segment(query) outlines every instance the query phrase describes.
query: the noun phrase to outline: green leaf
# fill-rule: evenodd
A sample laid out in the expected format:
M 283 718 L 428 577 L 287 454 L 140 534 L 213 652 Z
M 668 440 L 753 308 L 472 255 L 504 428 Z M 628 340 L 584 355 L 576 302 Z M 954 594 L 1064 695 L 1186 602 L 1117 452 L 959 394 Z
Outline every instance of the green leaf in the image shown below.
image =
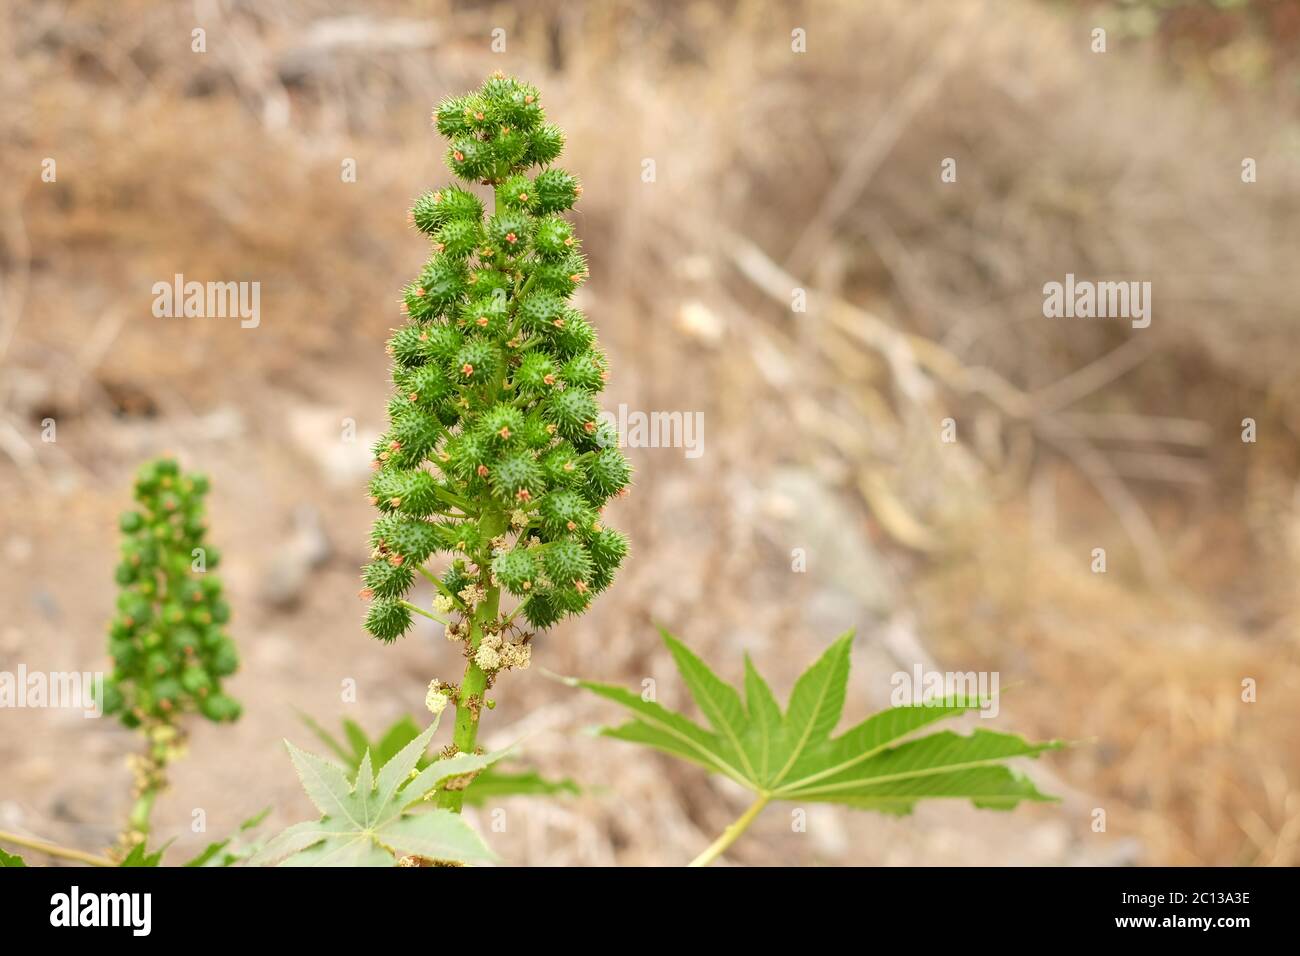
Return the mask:
M 581 789 L 573 779 L 548 780 L 534 770 L 512 773 L 499 770 L 496 766 L 490 766 L 476 776 L 465 791 L 464 802 L 470 805 L 481 806 L 492 800 L 515 796 L 558 796 L 563 794 L 580 795 Z
M 292 760 L 307 793 L 322 814 L 321 819 L 293 825 L 269 841 L 250 861 L 257 865 L 274 864 L 293 866 L 393 866 L 397 856 L 413 854 L 439 862 L 464 863 L 487 861 L 495 858 L 476 832 L 457 814 L 427 807 L 426 800 L 443 782 L 481 771 L 505 755 L 503 751 L 490 754 L 461 754 L 449 759 L 430 762 L 423 770 L 416 770 L 436 729 L 436 722 L 401 748 L 374 773 L 368 748 L 350 780 L 343 769 L 303 751 L 286 741 Z
M 163 854 L 172 841 L 168 841 L 163 847 L 153 853 L 148 853 L 143 842 L 135 845 L 124 859 L 119 863 L 119 867 L 130 867 L 134 868 L 147 867 L 156 867 L 160 866 Z
M 785 721 L 785 728 L 790 747 L 773 779 L 773 784 L 779 784 L 806 749 L 828 738 L 839 720 L 844 705 L 849 667 L 849 654 L 854 634 L 850 632 L 842 636 L 798 679 L 792 692 Z
M 977 730 L 968 737 L 946 731 L 888 748 L 865 760 L 827 775 L 816 774 L 813 778 L 777 791 L 783 798 L 840 802 L 843 797 L 870 798 L 886 791 L 892 800 L 914 793 L 924 797 L 961 795 L 962 772 L 988 768 L 1014 757 L 1034 757 L 1055 744 L 1031 744 L 1013 735 Z M 982 789 L 997 780 L 1010 789 L 1006 796 L 1024 792 L 1018 780 L 985 774 L 969 774 L 964 779 L 979 786 L 971 791 L 970 796 L 996 797 L 1003 794 Z M 930 777 L 943 778 L 937 782 Z
M 271 811 L 271 807 L 267 807 L 255 815 L 241 822 L 238 829 L 242 832 L 246 832 L 260 825 Z
M 658 725 L 652 725 L 639 720 L 634 720 L 615 728 L 606 728 L 601 731 L 602 735 L 632 743 L 637 743 L 657 749 L 672 756 L 697 764 L 712 772 L 721 773 L 747 785 L 746 781 L 735 771 L 726 770 L 709 758 L 708 754 L 684 743 L 680 737 L 667 731 Z
M 876 714 L 837 737 L 805 753 L 795 764 L 780 789 L 784 791 L 808 784 L 848 769 L 873 757 L 888 745 L 931 723 L 959 715 L 983 705 L 984 701 L 972 698 L 953 697 L 930 701 L 924 704 L 894 707 Z
M 300 719 L 326 747 L 340 759 L 355 767 L 359 762 L 362 753 L 357 753 L 354 759 L 351 753 L 332 735 L 310 716 L 299 710 L 298 715 Z
M 969 799 L 977 808 L 1010 810 L 1023 800 L 1050 801 L 1056 799 L 1040 793 L 1030 780 L 1003 765 L 979 767 L 950 773 L 940 773 L 864 786 L 858 789 L 826 795 L 815 793 L 798 795 L 797 799 L 818 802 L 834 802 L 857 808 L 895 814 L 909 814 L 918 801 L 924 799 Z
M 210 843 L 201 853 L 181 865 L 184 867 L 204 867 L 222 851 L 225 847 L 231 843 L 231 839 L 227 838 L 218 842 Z
M 681 674 L 698 706 L 720 736 L 730 744 L 734 752 L 738 755 L 749 780 L 756 777 L 755 769 L 741 740 L 748 722 L 744 706 L 737 691 L 716 676 L 706 665 L 679 641 L 666 631 L 661 629 L 661 636 L 668 647 Z
M 506 756 L 509 751 L 499 751 L 491 754 L 459 754 L 433 763 L 417 774 L 398 794 L 391 806 L 400 808 L 420 799 L 440 785 L 455 778 L 468 777 L 459 788 L 448 787 L 448 789 L 460 789 L 469 784 L 477 773 Z
M 322 820 L 317 826 L 315 833 L 319 838 L 314 840 L 300 852 L 288 857 L 279 865 L 299 867 L 393 867 L 395 861 L 391 851 L 379 844 L 372 835 L 351 829 L 341 822 Z
M 249 862 L 254 865 L 263 865 L 288 858 L 333 837 L 338 830 L 326 818 L 318 821 L 306 821 L 292 825 L 268 841 Z
M 390 726 L 378 743 L 373 748 L 376 760 L 382 765 L 420 735 L 420 728 L 409 715 L 401 718 Z M 428 762 L 426 758 L 420 765 L 420 770 Z
M 375 765 L 386 766 L 398 753 L 422 735 L 419 726 L 410 715 L 403 716 L 388 727 L 377 741 L 368 738 L 357 724 L 346 720 L 345 728 L 349 725 L 356 730 L 344 730 L 350 743 L 347 747 L 306 714 L 298 713 L 304 723 L 344 764 L 345 772 L 355 773 L 368 750 Z M 581 793 L 580 787 L 572 779 L 548 780 L 533 770 L 513 773 L 502 770 L 493 764 L 481 770 L 465 790 L 464 802 L 473 805 L 482 805 L 489 800 L 521 795 L 552 796 Z M 426 752 L 427 740 L 425 746 L 418 749 L 418 757 L 414 770 L 424 770 L 433 760 Z M 358 748 L 354 754 L 351 750 L 351 745 Z
M 384 829 L 383 841 L 396 852 L 421 856 L 432 860 L 451 860 L 465 862 L 487 862 L 495 859 L 477 834 L 464 823 L 460 815 L 444 809 L 434 809 L 423 812 L 405 815 Z
M 622 705 L 636 714 L 639 720 L 633 722 L 652 734 L 657 743 L 650 744 L 670 753 L 693 761 L 744 784 L 749 780 L 739 768 L 740 762 L 736 750 L 713 734 L 686 718 L 623 688 L 586 681 L 577 681 L 577 685 Z M 606 735 L 626 738 L 627 733 L 642 734 L 641 730 L 632 730 L 632 724 L 626 727 L 603 731 Z M 650 743 L 639 738 L 637 742 Z
M 369 742 L 362 728 L 354 721 L 350 719 L 345 719 L 342 724 L 345 737 L 352 752 L 358 759 L 369 750 Z
M 208 844 L 201 853 L 181 865 L 190 868 L 207 867 L 227 867 L 254 853 L 254 847 L 236 845 L 235 838 L 239 833 L 244 833 L 259 826 L 272 809 L 267 807 L 254 816 L 244 820 L 239 825 L 236 835 Z
M 416 768 L 425 752 L 439 723 L 436 718 L 433 724 L 408 743 L 386 762 L 381 770 L 376 783 L 377 795 L 377 803 L 382 806 L 388 805 Z
M 0 868 L 26 868 L 26 864 L 20 856 L 8 853 L 0 848 Z
M 767 782 L 775 768 L 775 759 L 778 754 L 785 752 L 786 742 L 783 733 L 783 719 L 779 705 L 770 688 L 756 670 L 748 654 L 744 657 L 745 669 L 745 691 L 749 726 L 746 733 L 746 744 L 752 760 L 758 769 L 759 780 Z
M 364 822 L 368 825 L 372 821 L 371 812 L 372 808 L 371 803 L 372 791 L 376 790 L 376 785 L 371 764 L 370 753 L 366 750 L 353 782 L 352 793 L 357 805 L 361 808 Z
M 1022 801 L 1050 800 L 1028 779 L 1012 770 L 1005 762 L 1059 747 L 1058 742 L 1030 743 L 1017 736 L 978 729 L 968 735 L 946 731 L 918 737 L 914 734 L 932 724 L 982 707 L 986 700 L 956 696 L 881 711 L 832 739 L 845 704 L 853 633 L 840 636 L 796 681 L 785 713 L 749 658 L 745 657 L 744 698 L 674 637 L 664 632 L 664 639 L 689 690 L 715 732 L 622 688 L 585 681 L 570 681 L 622 706 L 634 716 L 627 724 L 602 730 L 604 736 L 647 746 L 727 776 L 752 790 L 758 798 L 745 816 L 696 862 L 706 863 L 720 855 L 771 799 L 834 803 L 891 814 L 909 813 L 918 801 L 928 799 L 966 799 L 979 808 L 1010 809 Z
M 286 740 L 290 756 L 307 795 L 323 816 L 344 818 L 359 826 L 365 826 L 364 804 L 360 808 L 352 799 L 352 785 L 339 767 L 311 754 L 304 752 Z

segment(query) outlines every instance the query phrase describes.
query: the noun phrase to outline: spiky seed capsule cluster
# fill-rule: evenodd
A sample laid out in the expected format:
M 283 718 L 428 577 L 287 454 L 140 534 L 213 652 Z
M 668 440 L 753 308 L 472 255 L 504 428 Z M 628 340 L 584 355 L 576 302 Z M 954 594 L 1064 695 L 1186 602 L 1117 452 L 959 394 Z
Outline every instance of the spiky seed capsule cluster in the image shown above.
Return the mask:
M 119 590 L 116 615 L 110 623 L 108 649 L 115 666 L 104 686 L 104 711 L 118 714 L 127 726 L 168 721 L 182 711 L 197 710 L 213 721 L 235 720 L 241 705 L 221 691 L 221 680 L 239 667 L 235 645 L 224 629 L 231 611 L 222 597 L 222 583 L 212 572 L 220 560 L 216 549 L 204 544 L 206 529 L 204 502 L 209 480 L 201 474 L 182 475 L 175 460 L 164 458 L 145 464 L 137 475 L 134 492 L 139 507 L 121 514 L 122 558 L 115 572 Z
M 414 569 L 436 552 L 452 552 L 454 562 L 443 580 L 450 594 L 494 582 L 527 602 L 523 614 L 535 629 L 587 609 L 594 595 L 608 587 L 628 548 L 625 536 L 600 524 L 598 516 L 607 499 L 625 489 L 631 474 L 612 428 L 600 420 L 596 396 L 604 386 L 608 366 L 590 321 L 568 301 L 588 272 L 573 225 L 560 214 L 571 208 L 582 190 L 575 176 L 551 164 L 563 150 L 564 134 L 545 120 L 537 88 L 497 73 L 474 93 L 446 100 L 434 112 L 436 127 L 450 142 L 446 160 L 458 178 L 494 187 L 496 208 L 490 216 L 474 192 L 453 184 L 417 199 L 410 220 L 432 241 L 433 255 L 402 297 L 408 322 L 389 339 L 396 393 L 389 403 L 390 427 L 375 447 L 376 469 L 369 491 L 381 513 L 372 531 L 373 560 L 363 571 L 365 591 L 372 599 L 365 626 L 377 638 L 390 642 L 410 628 L 411 614 L 402 602 L 414 579 Z M 504 529 L 515 537 L 504 549 L 491 543 Z

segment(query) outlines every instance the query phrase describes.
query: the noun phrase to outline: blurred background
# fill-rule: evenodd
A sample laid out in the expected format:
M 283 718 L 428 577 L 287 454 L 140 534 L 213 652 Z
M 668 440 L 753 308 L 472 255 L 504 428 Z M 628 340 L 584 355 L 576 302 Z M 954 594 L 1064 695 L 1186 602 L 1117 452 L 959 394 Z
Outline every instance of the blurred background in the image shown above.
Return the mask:
M 298 709 L 333 727 L 346 715 L 374 732 L 421 706 L 429 678 L 459 679 L 461 661 L 433 624 L 386 648 L 362 632 L 358 571 L 368 552 L 367 445 L 385 424 L 388 330 L 400 323 L 398 293 L 428 255 L 404 217 L 414 196 L 449 180 L 429 108 L 500 68 L 540 85 L 549 117 L 569 134 L 563 163 L 586 184 L 575 218 L 592 264 L 582 300 L 612 358 L 606 407 L 704 413 L 704 453 L 631 447 L 637 485 L 606 517 L 631 535 L 634 556 L 591 613 L 538 638 L 533 669 L 504 678 L 484 727 L 489 746 L 525 737 L 529 765 L 583 784 L 582 796 L 506 801 L 508 829 L 490 840 L 510 864 L 685 863 L 749 803 L 736 788 L 685 765 L 583 732 L 620 715 L 544 676 L 540 668 L 633 686 L 653 677 L 665 705 L 692 709 L 653 627 L 668 626 L 733 681 L 747 650 L 783 697 L 801 669 L 844 629 L 857 628 L 846 722 L 887 704 L 896 670 L 998 671 L 1004 693 L 996 729 L 1075 742 L 1025 769 L 1063 801 L 1002 814 L 937 803 L 901 820 L 812 806 L 805 834 L 773 806 L 727 857 L 746 864 L 1300 864 L 1300 619 L 1295 582 L 1299 568 L 1300 4 L 1297 0 L 694 2 L 61 2 L 17 0 L 0 15 L 0 670 L 103 670 L 120 512 L 140 460 L 167 451 L 212 477 L 209 511 L 244 667 L 228 686 L 246 710 L 235 726 L 198 726 L 155 815 L 156 834 L 195 850 L 267 805 L 275 828 L 310 814 L 280 741 L 313 746 Z M 129 808 L 131 732 L 66 710 L 0 711 L 0 826 L 91 850 L 111 844 Z M 1043 318 L 1042 285 L 1065 277 L 1152 282 L 1152 324 Z M 154 318 L 152 285 L 178 274 L 197 281 L 260 281 L 262 321 Z M 209 834 L 190 833 L 193 809 L 206 810 Z

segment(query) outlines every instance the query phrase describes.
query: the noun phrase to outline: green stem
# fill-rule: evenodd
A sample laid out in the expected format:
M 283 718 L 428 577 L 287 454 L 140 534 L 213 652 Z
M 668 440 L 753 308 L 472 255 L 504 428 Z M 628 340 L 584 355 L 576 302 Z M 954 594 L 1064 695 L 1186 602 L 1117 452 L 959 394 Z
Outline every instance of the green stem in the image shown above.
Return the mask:
M 149 831 L 149 819 L 158 793 L 157 789 L 150 789 L 141 794 L 133 806 L 129 819 L 129 825 L 132 830 L 146 835 Z
M 503 628 L 510 625 L 517 616 L 524 610 L 531 597 L 526 597 L 518 605 L 502 622 Z
M 483 637 L 485 625 L 495 621 L 499 613 L 500 589 L 490 584 L 490 571 L 484 570 L 481 579 L 486 588 L 484 598 L 478 605 L 472 618 L 468 643 L 469 651 L 466 668 L 459 690 L 453 742 L 457 752 L 471 754 L 475 752 L 480 711 L 484 707 L 488 676 L 475 662 L 474 657 Z M 500 509 L 495 508 L 485 511 L 480 527 L 485 537 L 490 538 L 500 534 L 506 529 L 506 516 Z M 463 791 L 442 791 L 439 797 L 439 806 L 459 812 L 463 805 Z
M 445 626 L 450 626 L 450 622 L 418 606 L 411 602 L 403 600 L 400 604 L 415 613 L 420 614 Z
M 437 485 L 433 485 L 432 489 L 435 495 L 450 504 L 462 510 L 468 516 L 474 514 L 469 501 Z
M 439 578 L 422 565 L 416 565 L 416 570 L 438 589 L 442 594 L 452 601 L 455 606 L 463 610 L 465 607 L 463 600 L 457 595 L 451 591 L 449 587 Z
M 536 272 L 533 272 L 527 279 L 514 297 L 515 301 L 511 313 L 512 315 L 518 308 L 520 302 L 531 290 L 535 283 L 536 277 Z
M 480 713 L 485 704 L 488 675 L 475 662 L 475 656 L 484 634 L 484 626 L 495 621 L 499 612 L 500 588 L 491 584 L 491 573 L 486 562 L 480 562 L 480 582 L 485 588 L 484 598 L 477 606 L 471 619 L 466 667 L 457 698 L 453 743 L 457 752 L 471 754 L 475 752 Z M 499 506 L 486 504 L 480 513 L 479 527 L 483 537 L 490 540 L 504 533 L 508 526 L 507 516 Z M 439 795 L 439 806 L 459 813 L 463 806 L 463 790 L 444 790 Z M 497 400 L 505 383 L 506 370 L 503 364 L 491 386 L 490 399 Z M 494 214 L 499 215 L 503 206 L 499 183 L 494 182 Z M 497 256 L 497 266 L 503 266 L 502 255 Z M 469 511 L 468 502 L 461 510 Z
M 755 801 L 736 821 L 726 827 L 722 834 L 704 851 L 689 864 L 692 867 L 702 867 L 710 864 L 733 844 L 739 836 L 743 834 L 770 800 L 770 795 L 762 793 Z

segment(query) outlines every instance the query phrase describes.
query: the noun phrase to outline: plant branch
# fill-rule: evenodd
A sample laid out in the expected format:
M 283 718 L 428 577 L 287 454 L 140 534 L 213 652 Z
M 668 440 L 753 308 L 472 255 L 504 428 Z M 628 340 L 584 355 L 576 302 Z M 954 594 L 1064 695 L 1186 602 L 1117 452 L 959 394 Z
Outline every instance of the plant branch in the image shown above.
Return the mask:
M 416 570 L 431 583 L 459 609 L 464 610 L 465 606 L 464 602 L 459 596 L 452 592 L 448 586 L 439 578 L 422 565 L 416 565 Z
M 500 588 L 492 584 L 490 571 L 484 570 L 481 579 L 485 589 L 484 599 L 476 606 L 471 622 L 466 669 L 459 691 L 453 743 L 458 753 L 472 754 L 476 748 L 478 724 L 488 680 L 488 674 L 475 663 L 475 656 L 484 634 L 485 625 L 496 620 L 499 612 Z M 495 508 L 485 511 L 480 527 L 485 538 L 492 538 L 502 533 L 506 527 L 506 516 L 500 509 Z M 463 807 L 463 791 L 443 790 L 439 796 L 439 805 L 458 813 Z
M 723 853 L 746 831 L 770 800 L 770 795 L 762 792 L 748 809 L 735 821 L 726 827 L 722 834 L 705 850 L 690 863 L 690 867 L 702 867 L 707 866 Z
M 435 495 L 450 504 L 458 508 L 470 516 L 474 515 L 470 502 L 464 498 L 449 491 L 435 484 L 431 487 Z
M 521 601 L 516 607 L 502 622 L 502 628 L 509 626 L 513 621 L 524 609 L 531 597 L 531 596 Z
M 402 600 L 401 605 L 412 611 L 444 625 L 445 626 L 450 626 L 450 622 L 445 619 L 430 612 L 409 601 Z
M 135 803 L 130 814 L 128 825 L 130 831 L 146 835 L 149 831 L 150 815 L 160 788 L 151 787 L 140 794 Z
M 26 837 L 6 831 L 0 831 L 0 842 L 9 843 L 39 852 L 54 857 L 72 860 L 93 866 L 106 867 L 116 867 L 115 863 L 105 857 L 99 856 L 34 838 Z

